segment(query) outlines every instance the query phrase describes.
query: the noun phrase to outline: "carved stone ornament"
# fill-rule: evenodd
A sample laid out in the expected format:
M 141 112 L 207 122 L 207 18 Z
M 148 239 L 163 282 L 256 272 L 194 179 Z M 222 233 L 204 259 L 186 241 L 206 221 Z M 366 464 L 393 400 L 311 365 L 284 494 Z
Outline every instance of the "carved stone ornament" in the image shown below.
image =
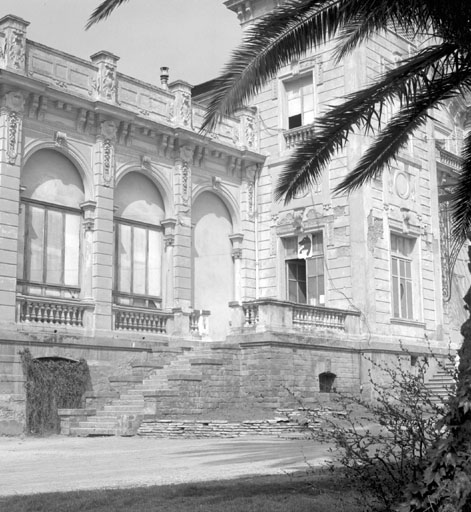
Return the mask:
M 6 39 L 5 48 L 4 52 L 8 66 L 17 69 L 24 69 L 25 61 L 25 38 L 23 33 L 16 31 L 12 31 Z
M 116 91 L 116 70 L 114 66 L 108 64 L 103 67 L 103 73 L 101 78 L 101 82 L 98 87 L 98 92 L 101 97 L 111 101 L 115 99 Z
M 106 139 L 113 141 L 116 139 L 117 129 L 117 127 L 114 121 L 110 120 L 106 120 L 102 122 L 101 123 L 100 128 L 100 132 L 102 136 Z
M 7 156 L 9 164 L 14 165 L 16 161 L 18 154 L 18 150 L 20 134 L 21 124 L 21 119 L 19 115 L 15 112 L 9 112 L 7 119 Z
M 179 149 L 179 158 L 183 161 L 189 163 L 192 161 L 193 157 L 194 150 L 193 147 L 189 146 L 181 146 Z
M 175 237 L 173 234 L 171 235 L 166 235 L 164 238 L 165 249 L 166 248 L 171 247 L 174 245 Z
M 191 95 L 189 94 L 183 93 L 181 98 L 180 115 L 181 121 L 183 126 L 191 127 L 192 123 L 191 101 Z
M 114 145 L 110 139 L 105 139 L 102 143 L 102 155 L 103 159 L 102 164 L 102 174 L 104 185 L 109 187 L 112 183 L 114 175 Z
M 255 136 L 254 123 L 254 119 L 252 116 L 248 116 L 246 121 L 245 134 L 246 146 L 249 148 L 253 148 L 255 145 Z
M 6 108 L 11 111 L 19 113 L 23 112 L 25 103 L 25 99 L 21 91 L 15 90 L 17 91 L 11 91 L 5 94 L 3 103 Z
M 183 161 L 181 165 L 181 179 L 182 187 L 181 185 L 182 202 L 184 206 L 189 206 L 190 200 L 191 176 L 191 169 L 187 161 Z
M 67 144 L 67 135 L 65 132 L 57 131 L 55 134 L 55 145 L 58 147 L 65 147 Z

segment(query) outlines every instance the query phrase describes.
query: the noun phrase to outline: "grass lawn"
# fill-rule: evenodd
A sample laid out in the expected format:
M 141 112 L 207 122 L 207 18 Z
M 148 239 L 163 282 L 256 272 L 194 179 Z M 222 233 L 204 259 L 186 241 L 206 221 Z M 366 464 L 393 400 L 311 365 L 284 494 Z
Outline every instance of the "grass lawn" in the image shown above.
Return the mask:
M 346 482 L 331 474 L 322 472 L 309 474 L 254 477 L 225 481 L 120 489 L 113 489 L 59 493 L 48 493 L 25 496 L 17 496 L 0 498 L 0 510 L 7 512 L 82 512 L 88 511 L 99 512 L 220 512 L 360 512 L 360 508 L 355 502 L 355 494 L 349 488 Z

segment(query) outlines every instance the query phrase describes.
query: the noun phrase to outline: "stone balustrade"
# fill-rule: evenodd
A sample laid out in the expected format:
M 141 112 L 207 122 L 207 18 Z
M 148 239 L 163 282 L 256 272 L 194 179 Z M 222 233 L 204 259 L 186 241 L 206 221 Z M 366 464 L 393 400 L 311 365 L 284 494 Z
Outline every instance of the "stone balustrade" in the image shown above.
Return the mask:
M 30 323 L 82 327 L 84 326 L 84 314 L 87 309 L 93 309 L 93 304 L 86 303 L 73 300 L 56 299 L 43 297 L 36 297 L 17 295 L 17 313 L 18 321 L 24 323 Z
M 114 326 L 115 330 L 122 330 L 138 332 L 148 332 L 158 334 L 167 334 L 167 323 L 169 319 L 173 317 L 172 313 L 167 311 L 146 309 L 144 308 L 129 307 L 114 305 L 113 308 Z
M 442 164 L 458 172 L 461 171 L 462 161 L 461 157 L 443 148 L 437 141 L 436 146 L 438 157 L 438 161 Z
M 232 309 L 232 317 L 231 328 L 233 333 L 242 332 L 249 330 L 253 330 L 257 332 L 269 331 L 297 331 L 305 333 L 314 332 L 327 329 L 355 334 L 360 333 L 360 313 L 356 311 L 300 304 L 268 298 L 229 304 Z
M 190 335 L 200 337 L 208 336 L 209 332 L 209 320 L 210 312 L 205 310 L 194 310 L 189 314 L 190 331 Z
M 286 149 L 290 149 L 303 142 L 313 135 L 315 130 L 313 125 L 307 125 L 309 126 L 304 126 L 285 131 L 283 132 L 285 141 Z

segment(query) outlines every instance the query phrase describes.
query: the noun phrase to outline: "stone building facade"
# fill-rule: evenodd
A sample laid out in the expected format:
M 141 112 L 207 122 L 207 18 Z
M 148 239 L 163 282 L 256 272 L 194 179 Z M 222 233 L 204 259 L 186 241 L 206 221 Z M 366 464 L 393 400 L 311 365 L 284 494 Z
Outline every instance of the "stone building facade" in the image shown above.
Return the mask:
M 314 188 L 285 206 L 272 200 L 276 179 L 294 146 L 313 130 L 312 123 L 327 105 L 363 85 L 408 52 L 415 42 L 389 32 L 364 46 L 339 64 L 332 63 L 329 46 L 286 67 L 254 100 L 252 106 L 221 122 L 216 131 L 208 135 L 199 133 L 210 83 L 194 87 L 182 81 L 168 82 L 168 69 L 162 68 L 158 87 L 119 73 L 118 57 L 103 50 L 85 61 L 27 39 L 27 22 L 13 15 L 0 19 L 0 98 L 0 425 L 4 432 L 21 429 L 24 407 L 24 380 L 18 352 L 28 347 L 35 357 L 85 358 L 91 367 L 93 388 L 87 399 L 96 407 L 109 402 L 161 367 L 171 386 L 142 397 L 143 410 L 133 416 L 154 415 L 178 402 L 181 411 L 242 407 L 250 403 L 272 408 L 292 403 L 292 395 L 298 393 L 309 402 L 334 389 L 368 393 L 368 370 L 375 359 L 412 364 L 414 358 L 401 352 L 401 344 L 417 355 L 426 352 L 427 341 L 438 354 L 446 351 L 449 340 L 459 341 L 460 298 L 468 278 L 459 259 L 454 278 L 443 232 L 447 231 L 445 185 L 452 186 L 459 162 L 459 141 L 465 128 L 464 106 L 457 102 L 441 112 L 420 131 L 384 175 L 351 195 L 333 195 L 331 191 L 367 147 L 368 137 L 356 133 Z M 225 6 L 237 13 L 244 28 L 277 3 L 273 0 L 227 0 Z M 167 370 L 178 359 L 178 371 Z M 452 289 L 452 301 L 442 298 Z M 187 401 L 193 394 L 199 407 Z M 203 368 L 196 379 L 194 368 Z

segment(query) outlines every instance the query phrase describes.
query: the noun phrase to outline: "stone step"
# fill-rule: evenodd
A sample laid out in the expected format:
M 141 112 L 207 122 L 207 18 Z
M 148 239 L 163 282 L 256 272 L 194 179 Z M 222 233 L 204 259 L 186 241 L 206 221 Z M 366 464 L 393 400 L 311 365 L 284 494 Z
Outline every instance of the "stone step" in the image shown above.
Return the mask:
M 141 405 L 106 405 L 103 410 L 108 413 L 131 413 L 140 412 L 143 408 L 144 403 Z
M 92 436 L 118 436 L 118 429 L 116 428 L 87 427 L 74 427 L 70 429 L 70 433 L 77 436 L 81 437 Z
M 92 428 L 111 429 L 116 428 L 116 425 L 117 421 L 94 421 L 90 420 L 90 421 L 79 422 L 78 427 L 74 427 L 77 428 Z

